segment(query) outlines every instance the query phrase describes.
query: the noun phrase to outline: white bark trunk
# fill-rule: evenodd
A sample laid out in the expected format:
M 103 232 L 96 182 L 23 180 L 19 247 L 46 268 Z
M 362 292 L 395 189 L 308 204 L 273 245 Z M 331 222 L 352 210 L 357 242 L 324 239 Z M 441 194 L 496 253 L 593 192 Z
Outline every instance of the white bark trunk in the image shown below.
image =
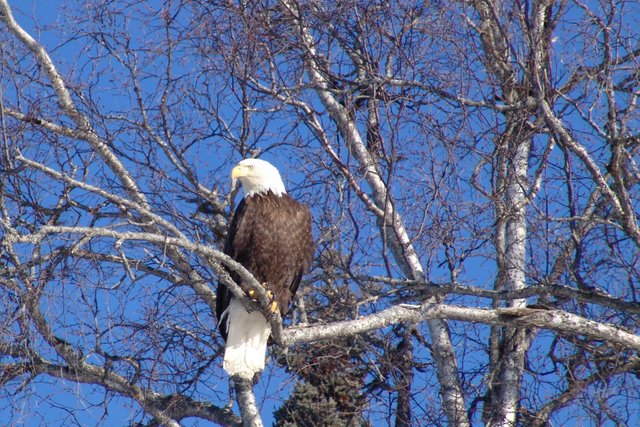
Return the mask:
M 320 99 L 339 129 L 346 142 L 351 153 L 365 172 L 365 179 L 372 191 L 372 198 L 377 208 L 373 212 L 377 214 L 381 223 L 381 233 L 386 236 L 388 244 L 397 263 L 409 279 L 423 279 L 424 275 L 421 263 L 399 213 L 392 205 L 385 183 L 380 175 L 363 139 L 360 134 L 356 125 L 351 119 L 346 108 L 337 101 L 329 89 L 329 84 L 326 78 L 321 72 L 317 60 L 318 56 L 313 38 L 301 17 L 295 4 L 287 0 L 280 1 L 291 14 L 298 30 L 303 47 L 307 51 L 306 69 Z M 458 376 L 457 363 L 446 322 L 439 319 L 432 319 L 427 321 L 432 341 L 432 355 L 437 365 L 437 375 L 441 386 L 442 406 L 451 425 L 462 426 L 469 426 L 465 402 Z M 428 302 L 432 303 L 436 300 L 431 298 Z
M 503 164 L 501 177 L 497 187 L 499 193 L 504 192 L 500 208 L 496 208 L 497 220 L 496 250 L 498 254 L 498 277 L 496 283 L 496 290 L 511 291 L 523 289 L 526 285 L 526 210 L 529 187 L 527 176 L 530 142 L 528 138 L 517 142 L 517 133 L 508 128 L 499 144 L 503 145 L 497 160 Z M 490 408 L 487 415 L 487 426 L 513 426 L 516 422 L 521 381 L 528 344 L 526 334 L 523 329 L 511 326 L 493 330 L 491 363 L 492 367 L 490 387 Z M 524 307 L 526 299 L 516 299 L 509 302 L 509 307 L 516 308 Z M 515 119 L 517 123 L 522 119 Z
M 245 379 L 238 377 L 232 377 L 235 385 L 236 399 L 239 405 L 242 419 L 243 427 L 262 427 L 263 425 L 261 418 L 259 409 L 257 405 L 253 391 L 253 385 L 251 380 Z

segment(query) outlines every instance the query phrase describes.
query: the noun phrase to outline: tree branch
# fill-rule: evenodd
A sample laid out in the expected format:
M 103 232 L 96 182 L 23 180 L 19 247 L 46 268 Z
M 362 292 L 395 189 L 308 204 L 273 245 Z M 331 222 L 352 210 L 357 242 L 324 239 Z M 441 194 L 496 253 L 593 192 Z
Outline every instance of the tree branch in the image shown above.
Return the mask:
M 134 399 L 163 425 L 175 427 L 179 427 L 179 420 L 190 417 L 199 417 L 226 426 L 240 427 L 242 421 L 227 408 L 220 408 L 210 404 L 196 401 L 183 395 L 162 395 L 134 385 L 124 378 L 107 369 L 88 364 L 83 362 L 73 367 L 54 364 L 31 355 L 29 363 L 25 364 L 26 370 L 35 375 L 44 374 L 74 382 L 90 384 L 99 384 L 107 389 L 124 396 L 128 396 Z
M 260 416 L 260 412 L 256 403 L 255 396 L 253 392 L 253 385 L 251 380 L 245 379 L 235 375 L 232 379 L 235 385 L 236 399 L 240 408 L 242 419 L 242 423 L 243 427 L 262 427 L 262 421 Z
M 142 205 L 145 209 L 150 210 L 145 197 L 127 170 L 117 157 L 93 130 L 88 120 L 77 108 L 74 103 L 63 79 L 45 49 L 37 42 L 15 21 L 7 0 L 0 0 L 0 18 L 4 23 L 9 31 L 29 49 L 46 74 L 52 85 L 62 111 L 70 117 L 76 125 L 79 131 L 83 134 L 81 139 L 85 140 L 102 158 L 118 177 L 128 194 L 138 203 Z
M 381 176 L 376 163 L 370 154 L 356 124 L 351 118 L 346 108 L 331 93 L 329 81 L 321 71 L 320 62 L 312 35 L 303 19 L 301 10 L 296 3 L 287 0 L 282 0 L 281 3 L 289 14 L 301 45 L 306 70 L 317 95 L 331 118 L 336 124 L 350 152 L 357 161 L 372 192 L 372 198 L 376 208 L 372 212 L 378 216 L 381 232 L 389 246 L 398 266 L 409 279 L 424 279 L 424 272 L 418 255 L 399 213 L 393 205 L 391 194 Z M 457 364 L 448 327 L 441 319 L 428 321 L 433 343 L 432 353 L 437 365 L 437 374 L 442 386 L 441 393 L 443 400 L 443 407 L 452 425 L 465 426 L 469 425 L 466 413 L 463 394 L 457 371 Z M 382 211 L 382 218 L 379 217 L 379 211 Z
M 529 327 L 553 330 L 563 334 L 577 334 L 621 345 L 640 352 L 640 337 L 615 326 L 603 324 L 560 310 L 535 309 L 526 307 L 489 309 L 477 308 L 469 308 L 443 304 L 432 304 L 412 305 L 402 304 L 358 319 L 327 324 L 287 328 L 283 334 L 283 344 L 287 346 L 302 343 L 358 334 L 404 322 L 415 323 L 431 319 L 448 319 L 495 325 L 507 325 L 519 327 Z

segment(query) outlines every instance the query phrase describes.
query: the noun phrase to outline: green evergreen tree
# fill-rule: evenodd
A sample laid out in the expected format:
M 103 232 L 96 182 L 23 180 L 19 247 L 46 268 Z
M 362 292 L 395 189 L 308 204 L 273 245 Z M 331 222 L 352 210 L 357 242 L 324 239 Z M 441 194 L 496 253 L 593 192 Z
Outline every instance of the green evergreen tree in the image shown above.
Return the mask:
M 350 414 L 340 411 L 339 406 L 333 397 L 326 395 L 317 387 L 304 381 L 300 381 L 296 385 L 292 394 L 289 398 L 274 414 L 275 419 L 274 427 L 298 427 L 305 426 L 314 427 L 318 426 L 327 427 L 333 427 L 358 426 L 367 425 L 359 414 Z
M 365 388 L 365 379 L 369 374 L 366 363 L 362 359 L 367 352 L 367 334 L 341 338 L 312 345 L 301 345 L 286 354 L 286 361 L 281 359 L 280 363 L 297 376 L 299 380 L 290 396 L 280 408 L 274 412 L 275 427 L 309 426 L 338 427 L 357 427 L 370 425 L 362 414 L 368 407 L 368 401 L 361 391 Z M 308 298 L 309 306 L 322 308 L 312 314 L 327 321 L 348 319 L 356 300 L 348 287 L 333 283 L 325 289 L 324 296 L 328 302 L 324 303 L 314 301 L 313 296 Z

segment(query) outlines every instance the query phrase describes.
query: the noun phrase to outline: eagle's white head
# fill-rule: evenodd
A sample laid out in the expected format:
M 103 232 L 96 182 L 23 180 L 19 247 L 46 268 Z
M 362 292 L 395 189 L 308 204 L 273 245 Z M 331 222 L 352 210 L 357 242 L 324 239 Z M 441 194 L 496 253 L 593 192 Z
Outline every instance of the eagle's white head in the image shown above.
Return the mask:
M 281 195 L 286 193 L 285 187 L 278 170 L 268 162 L 260 159 L 246 159 L 239 162 L 231 171 L 231 177 L 233 181 L 239 180 L 243 188 L 245 197 L 257 194 L 264 194 L 270 191 L 276 195 Z

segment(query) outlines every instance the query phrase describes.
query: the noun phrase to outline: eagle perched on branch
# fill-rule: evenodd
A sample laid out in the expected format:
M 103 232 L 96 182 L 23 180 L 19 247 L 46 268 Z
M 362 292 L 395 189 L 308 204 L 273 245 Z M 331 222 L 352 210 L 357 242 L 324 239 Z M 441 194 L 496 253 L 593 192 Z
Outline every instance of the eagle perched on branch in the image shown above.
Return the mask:
M 309 209 L 295 200 L 286 193 L 284 184 L 277 169 L 267 161 L 256 159 L 245 159 L 232 169 L 231 175 L 232 181 L 239 180 L 244 192 L 243 199 L 236 209 L 228 231 L 224 252 L 245 267 L 265 289 L 272 300 L 270 310 L 275 313 L 278 309 L 283 317 L 286 313 L 303 275 L 310 270 L 314 249 L 311 227 L 311 215 Z M 226 342 L 223 367 L 229 375 L 250 379 L 264 369 L 267 341 L 271 332 L 270 322 L 260 311 L 248 311 L 226 286 L 219 284 L 217 290 L 216 313 L 221 333 Z M 246 289 L 239 275 L 232 272 L 231 277 L 241 288 Z

